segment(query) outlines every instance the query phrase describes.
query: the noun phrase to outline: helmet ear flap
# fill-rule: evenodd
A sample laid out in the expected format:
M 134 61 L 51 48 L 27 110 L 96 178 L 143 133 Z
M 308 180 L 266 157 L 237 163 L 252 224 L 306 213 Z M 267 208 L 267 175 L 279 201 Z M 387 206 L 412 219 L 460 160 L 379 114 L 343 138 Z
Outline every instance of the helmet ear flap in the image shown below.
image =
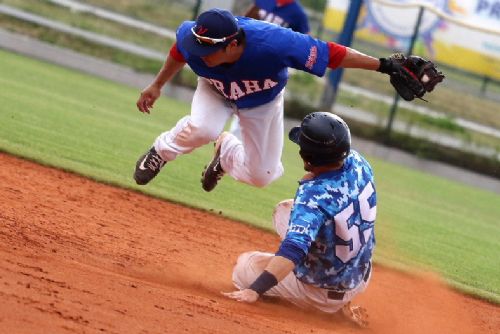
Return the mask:
M 299 154 L 304 161 L 308 163 L 311 163 L 312 158 L 313 160 L 313 155 L 310 153 L 303 151 L 305 150 L 300 149 L 299 152 Z

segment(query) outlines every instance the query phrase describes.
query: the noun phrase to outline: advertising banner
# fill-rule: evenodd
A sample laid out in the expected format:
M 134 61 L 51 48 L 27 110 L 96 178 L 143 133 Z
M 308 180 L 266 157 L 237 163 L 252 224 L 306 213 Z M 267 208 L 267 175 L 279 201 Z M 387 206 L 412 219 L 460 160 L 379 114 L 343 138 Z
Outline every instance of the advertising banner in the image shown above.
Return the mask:
M 430 59 L 456 67 L 481 75 L 500 80 L 500 0 L 423 0 L 419 1 L 397 0 L 365 0 L 362 12 L 359 18 L 355 38 L 377 43 L 402 52 L 406 52 L 416 23 L 419 10 L 419 5 L 424 6 L 424 13 L 419 30 L 419 37 L 414 49 L 414 53 Z M 342 28 L 346 12 L 349 6 L 349 0 L 329 0 L 324 19 L 324 24 L 326 28 L 339 33 Z

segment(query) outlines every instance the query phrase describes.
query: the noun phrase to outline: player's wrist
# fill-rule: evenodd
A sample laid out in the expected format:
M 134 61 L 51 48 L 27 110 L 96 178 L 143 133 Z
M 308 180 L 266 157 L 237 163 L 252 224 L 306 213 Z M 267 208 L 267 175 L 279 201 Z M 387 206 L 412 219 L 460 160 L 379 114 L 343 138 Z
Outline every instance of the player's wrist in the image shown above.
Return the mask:
M 151 83 L 150 87 L 151 89 L 160 90 L 162 89 L 163 85 L 161 82 L 155 81 L 152 83 Z
M 377 71 L 382 73 L 389 74 L 389 75 L 393 73 L 398 72 L 399 68 L 399 64 L 396 63 L 391 60 L 393 59 L 387 58 L 379 58 L 380 65 L 379 66 L 377 70 Z
M 264 270 L 262 274 L 250 285 L 249 289 L 250 289 L 261 295 L 263 294 L 273 287 L 278 284 L 278 281 L 275 276 L 271 273 L 265 270 Z

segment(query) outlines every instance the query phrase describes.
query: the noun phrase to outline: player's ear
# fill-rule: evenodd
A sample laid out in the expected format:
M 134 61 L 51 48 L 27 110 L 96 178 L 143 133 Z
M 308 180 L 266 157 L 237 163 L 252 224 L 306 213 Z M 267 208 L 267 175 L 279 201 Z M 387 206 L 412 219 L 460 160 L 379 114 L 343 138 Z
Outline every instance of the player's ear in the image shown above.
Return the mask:
M 238 44 L 238 43 L 236 39 L 234 39 L 230 41 L 226 47 L 227 52 L 228 51 L 231 50 L 239 45 Z
M 303 167 L 305 171 L 310 172 L 313 166 L 312 165 L 312 164 L 304 159 L 303 160 Z

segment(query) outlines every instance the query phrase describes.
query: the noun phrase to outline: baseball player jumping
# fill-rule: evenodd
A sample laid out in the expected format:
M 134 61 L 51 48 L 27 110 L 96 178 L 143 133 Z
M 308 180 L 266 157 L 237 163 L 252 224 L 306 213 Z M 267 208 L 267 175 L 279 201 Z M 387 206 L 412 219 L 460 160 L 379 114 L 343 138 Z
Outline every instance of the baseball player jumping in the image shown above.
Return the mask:
M 327 68 L 345 67 L 379 71 L 393 76 L 397 75 L 405 80 L 398 81 L 402 85 L 411 79 L 412 86 L 404 87 L 408 92 L 416 89 L 420 95 L 423 86 L 417 76 L 392 58 L 378 59 L 332 42 L 326 42 L 265 22 L 243 17 L 235 17 L 229 12 L 217 8 L 201 13 L 196 22 L 186 21 L 177 28 L 177 41 L 172 47 L 163 66 L 152 83 L 143 90 L 137 102 L 138 110 L 148 114 L 161 93 L 161 88 L 187 63 L 199 77 L 197 86 L 191 106 L 191 114 L 180 119 L 173 128 L 159 135 L 149 150 L 137 160 L 134 178 L 138 184 L 143 185 L 151 181 L 168 162 L 175 160 L 178 155 L 187 153 L 216 139 L 214 157 L 203 172 L 202 186 L 205 191 L 213 191 L 222 175 L 228 174 L 238 181 L 259 187 L 265 186 L 282 175 L 283 169 L 281 162 L 283 143 L 283 95 L 290 67 L 323 77 Z M 226 122 L 233 113 L 239 117 L 242 140 L 229 133 L 222 132 Z
M 238 301 L 251 303 L 257 301 L 260 295 L 281 297 L 301 307 L 315 309 L 328 313 L 334 313 L 340 310 L 350 320 L 362 327 L 367 326 L 367 313 L 362 307 L 351 306 L 350 301 L 367 288 L 371 275 L 371 259 L 375 244 L 374 227 L 376 215 L 376 194 L 372 170 L 369 164 L 359 153 L 350 149 L 351 141 L 349 128 L 341 118 L 331 113 L 317 112 L 305 117 L 300 126 L 292 129 L 288 137 L 299 146 L 305 170 L 309 172 L 301 181 L 294 200 L 283 201 L 277 205 L 273 215 L 274 226 L 282 241 L 276 254 L 254 251 L 241 254 L 233 271 L 233 283 L 239 290 L 223 294 Z

